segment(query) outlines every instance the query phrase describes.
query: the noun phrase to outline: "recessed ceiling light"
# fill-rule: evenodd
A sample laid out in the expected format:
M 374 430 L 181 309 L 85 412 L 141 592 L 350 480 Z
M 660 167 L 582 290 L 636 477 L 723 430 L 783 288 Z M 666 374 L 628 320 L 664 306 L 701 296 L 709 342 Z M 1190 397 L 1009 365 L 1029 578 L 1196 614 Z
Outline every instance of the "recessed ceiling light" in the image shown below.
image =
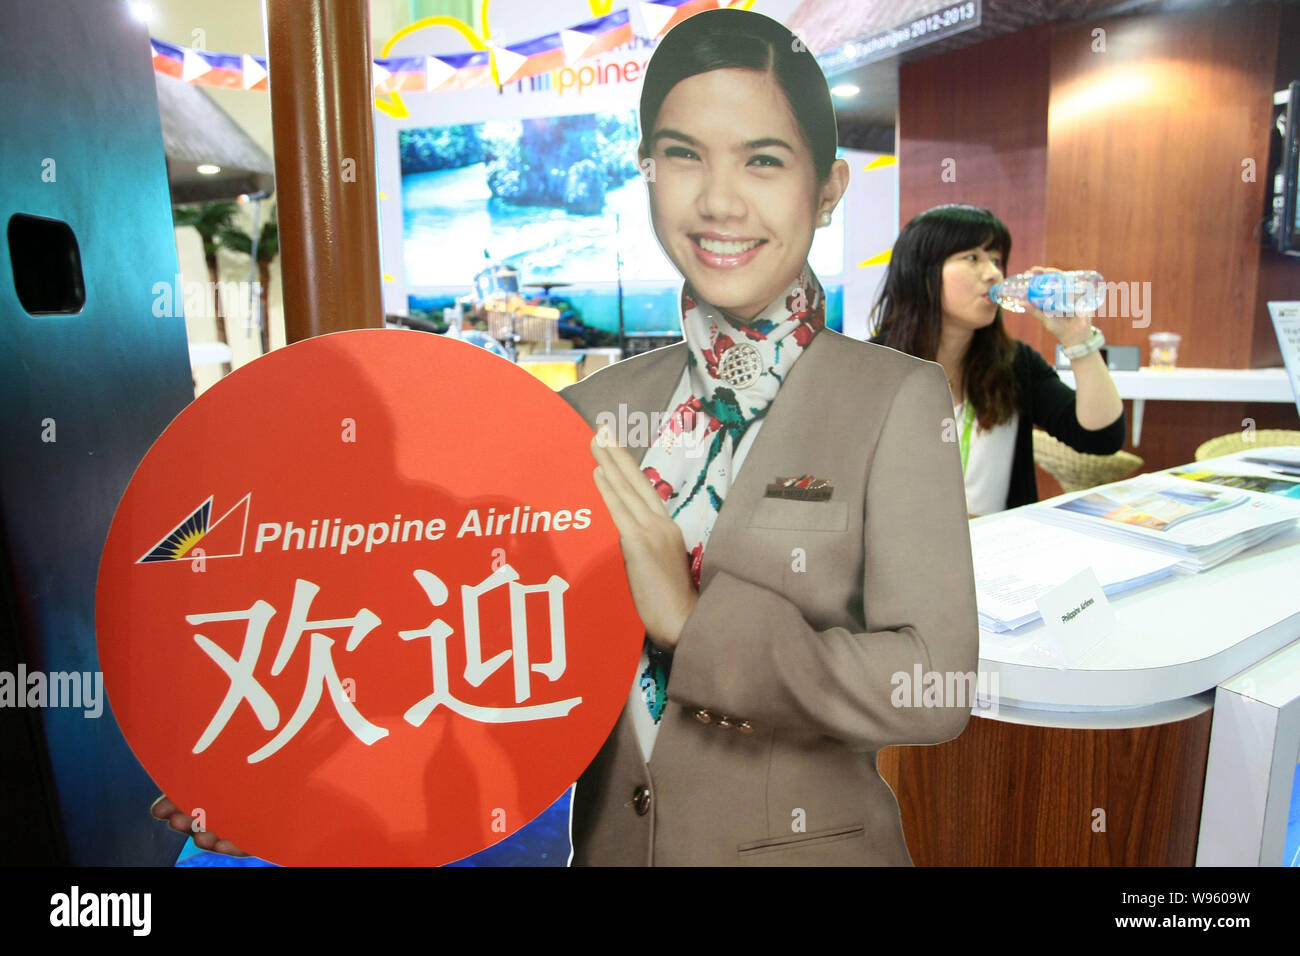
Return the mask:
M 832 87 L 830 91 L 835 97 L 851 97 L 856 95 L 860 92 L 860 88 L 856 85 L 849 83 L 843 83 Z
M 196 167 L 197 172 L 204 175 L 215 175 L 221 171 L 221 167 L 213 164 L 201 164 Z
M 153 18 L 153 9 L 148 3 L 140 2 L 140 0 L 129 0 L 127 5 L 132 16 L 142 22 L 147 23 Z

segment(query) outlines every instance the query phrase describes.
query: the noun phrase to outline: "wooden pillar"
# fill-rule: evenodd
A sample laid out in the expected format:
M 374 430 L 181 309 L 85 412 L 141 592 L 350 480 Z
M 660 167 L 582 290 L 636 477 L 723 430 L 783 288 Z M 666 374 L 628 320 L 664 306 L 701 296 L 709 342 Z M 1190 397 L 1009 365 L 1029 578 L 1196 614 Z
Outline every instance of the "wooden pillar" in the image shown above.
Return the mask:
M 367 0 L 266 0 L 268 49 L 286 341 L 290 343 L 316 335 L 350 329 L 383 327 L 372 107 L 371 56 Z

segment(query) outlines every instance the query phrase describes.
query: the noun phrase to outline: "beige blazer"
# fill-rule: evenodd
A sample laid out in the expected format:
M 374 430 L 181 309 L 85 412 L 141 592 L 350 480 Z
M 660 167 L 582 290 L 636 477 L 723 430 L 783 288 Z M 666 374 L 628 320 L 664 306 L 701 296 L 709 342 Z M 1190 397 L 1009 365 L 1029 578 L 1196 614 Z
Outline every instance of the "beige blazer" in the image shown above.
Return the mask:
M 660 731 L 648 766 L 643 760 L 627 710 L 576 788 L 571 826 L 575 865 L 911 865 L 895 797 L 877 771 L 876 754 L 885 745 L 941 743 L 960 734 L 969 718 L 972 699 L 919 707 L 903 683 L 934 670 L 955 688 L 951 674 L 973 675 L 977 666 L 978 628 L 965 500 L 950 395 L 940 366 L 826 330 L 816 336 L 787 377 L 725 500 L 703 555 L 700 602 L 684 628 L 673 660 Z M 687 360 L 686 345 L 678 344 L 620 362 L 565 390 L 563 395 L 594 428 L 599 413 L 663 412 Z M 830 501 L 766 498 L 766 486 L 777 478 L 810 474 L 834 482 Z

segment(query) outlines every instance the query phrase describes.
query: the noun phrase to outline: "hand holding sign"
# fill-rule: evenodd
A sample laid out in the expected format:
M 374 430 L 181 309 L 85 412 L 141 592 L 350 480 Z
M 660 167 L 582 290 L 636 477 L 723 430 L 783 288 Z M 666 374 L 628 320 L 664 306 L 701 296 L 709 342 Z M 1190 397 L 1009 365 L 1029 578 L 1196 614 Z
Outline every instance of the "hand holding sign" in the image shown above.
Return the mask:
M 682 532 L 628 451 L 616 445 L 603 426 L 591 441 L 591 451 L 599 465 L 594 473 L 596 485 L 616 525 L 634 602 L 651 641 L 668 651 L 674 649 L 687 619 L 699 601 L 698 591 L 691 579 Z
M 202 849 L 239 857 L 248 856 L 232 843 L 201 827 L 195 828 L 196 819 L 186 814 L 164 795 L 159 797 L 151 807 L 151 814 L 158 820 L 168 822 L 171 829 L 193 836 L 195 845 Z

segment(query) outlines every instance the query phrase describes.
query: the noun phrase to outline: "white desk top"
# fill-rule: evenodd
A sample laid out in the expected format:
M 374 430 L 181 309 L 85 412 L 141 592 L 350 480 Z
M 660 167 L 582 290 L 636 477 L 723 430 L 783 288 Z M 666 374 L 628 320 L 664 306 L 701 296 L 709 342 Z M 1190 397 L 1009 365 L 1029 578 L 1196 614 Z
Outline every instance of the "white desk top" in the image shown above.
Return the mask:
M 518 357 L 518 364 L 528 364 L 550 362 L 568 362 L 575 363 L 581 361 L 585 356 L 585 352 L 578 350 L 557 348 L 548 352 L 543 348 Z
M 1087 659 L 1086 668 L 1060 669 L 1045 665 L 1029 645 L 1044 627 L 1040 622 L 1011 635 L 981 630 L 980 671 L 999 675 L 997 688 L 1006 721 L 1038 723 L 1024 711 L 1054 712 L 1047 721 L 1056 726 L 1114 726 L 1125 719 L 1113 709 L 1137 708 L 1126 725 L 1139 726 L 1177 718 L 1178 702 L 1197 696 L 1288 644 L 1300 640 L 1300 529 L 1294 528 L 1206 572 L 1176 577 L 1110 598 L 1118 620 L 1118 634 Z M 995 522 L 1011 512 L 1003 512 L 972 521 Z M 1212 460 L 1226 465 L 1236 456 Z
M 1188 368 L 1162 369 L 1142 368 L 1136 371 L 1112 371 L 1111 375 L 1122 399 L 1156 399 L 1186 401 L 1246 401 L 1290 404 L 1295 400 L 1285 368 L 1249 369 Z M 1058 371 L 1060 378 L 1073 388 L 1075 384 L 1073 372 L 1067 369 Z
M 188 347 L 192 367 L 208 364 L 217 364 L 232 361 L 233 354 L 229 345 L 218 343 L 190 343 Z

